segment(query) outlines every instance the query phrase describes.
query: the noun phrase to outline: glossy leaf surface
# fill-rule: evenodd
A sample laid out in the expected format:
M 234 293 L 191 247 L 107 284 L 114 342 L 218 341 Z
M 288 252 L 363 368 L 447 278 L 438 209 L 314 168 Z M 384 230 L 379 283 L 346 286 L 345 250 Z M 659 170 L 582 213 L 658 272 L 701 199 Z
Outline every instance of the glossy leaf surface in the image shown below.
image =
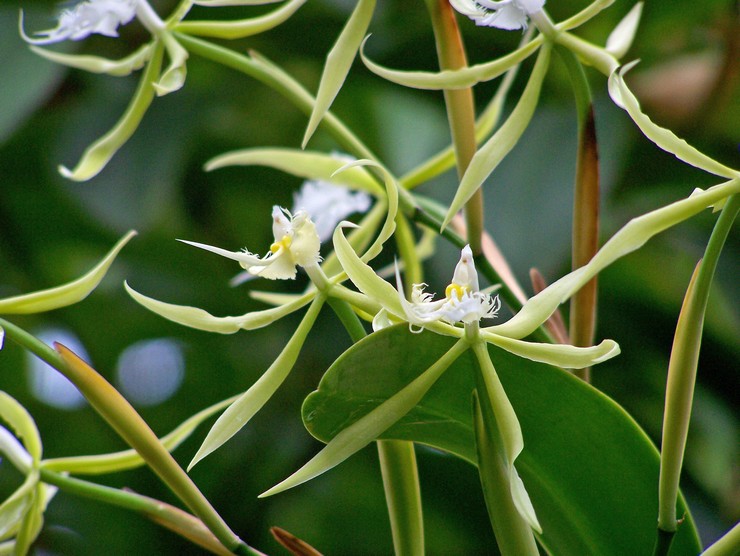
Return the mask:
M 493 363 L 522 425 L 525 447 L 516 464 L 531 497 L 544 532 L 539 539 L 551 554 L 651 554 L 655 532 L 659 460 L 657 451 L 643 431 L 619 405 L 580 380 L 557 368 L 522 359 L 489 345 Z M 398 391 L 447 351 L 455 340 L 430 333 L 411 334 L 404 324 L 376 332 L 343 354 L 323 377 L 318 389 L 308 397 L 303 406 L 304 423 L 313 435 L 324 442 Z M 455 454 L 474 464 L 476 455 L 471 406 L 475 361 L 471 351 L 466 352 L 447 370 L 418 406 L 383 434 L 382 438 L 412 440 Z M 675 538 L 671 554 L 697 554 L 701 548 L 692 522 L 688 516 Z M 687 511 L 681 500 L 679 512 Z

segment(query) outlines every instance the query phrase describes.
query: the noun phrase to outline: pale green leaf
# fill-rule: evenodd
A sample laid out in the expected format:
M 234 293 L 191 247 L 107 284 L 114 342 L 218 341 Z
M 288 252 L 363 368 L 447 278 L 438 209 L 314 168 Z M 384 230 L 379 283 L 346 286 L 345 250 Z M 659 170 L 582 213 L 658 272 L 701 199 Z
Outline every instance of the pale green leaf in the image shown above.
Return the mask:
M 602 270 L 623 256 L 636 250 L 646 243 L 650 238 L 667 229 L 722 201 L 731 195 L 740 192 L 740 178 L 710 188 L 705 191 L 698 190 L 687 198 L 673 203 L 633 219 L 609 239 L 595 255 L 588 264 L 564 276 L 528 300 L 517 314 L 505 323 L 488 327 L 484 330 L 512 338 L 521 338 L 531 333 L 538 327 L 565 301 Z
M 241 316 L 216 317 L 204 310 L 196 307 L 171 304 L 148 297 L 138 292 L 125 283 L 124 286 L 133 299 L 143 306 L 155 313 L 167 319 L 182 325 L 201 330 L 223 334 L 232 334 L 241 329 L 246 330 L 252 330 L 264 327 L 295 311 L 308 304 L 316 295 L 315 291 L 309 292 L 284 305 L 265 310 L 249 312 Z
M 191 35 L 212 37 L 224 39 L 238 39 L 258 34 L 274 28 L 286 21 L 304 4 L 306 0 L 290 0 L 279 8 L 267 14 L 261 16 L 239 20 L 227 21 L 183 21 L 174 26 L 174 30 L 180 32 Z M 243 0 L 239 3 L 228 4 L 212 2 L 202 2 L 201 5 L 215 6 L 220 5 L 235 5 L 244 4 Z M 264 4 L 269 2 L 258 2 Z
M 727 178 L 740 178 L 740 171 L 729 168 L 699 151 L 677 136 L 671 131 L 657 125 L 645 114 L 641 110 L 639 101 L 626 85 L 623 77 L 626 72 L 634 66 L 636 62 L 633 62 L 611 73 L 608 83 L 609 94 L 615 103 L 626 111 L 644 134 L 649 139 L 662 149 L 672 154 L 682 161 L 716 175 Z
M 302 143 L 304 148 L 330 107 L 345 80 L 370 23 L 375 8 L 376 0 L 359 0 L 355 9 L 327 57 L 314 105 Z
M 623 57 L 632 45 L 642 13 L 643 2 L 638 2 L 628 13 L 613 30 L 606 42 L 606 50 L 613 54 L 617 58 Z
M 188 471 L 194 467 L 198 462 L 220 447 L 244 427 L 248 422 L 264 405 L 272 396 L 287 377 L 295 364 L 305 340 L 313 325 L 325 299 L 320 297 L 315 299 L 298 327 L 280 354 L 264 374 L 245 392 L 236 399 L 217 420 L 188 466 Z
M 549 65 L 551 49 L 551 45 L 547 44 L 542 47 L 533 70 L 526 87 L 516 106 L 506 121 L 497 131 L 474 155 L 463 177 L 443 223 L 442 229 L 446 228 L 450 221 L 479 188 L 503 159 L 514 147 L 529 124 L 537 104 L 542 83 Z
M 63 166 L 59 168 L 60 173 L 66 178 L 76 181 L 86 181 L 94 177 L 101 172 L 108 162 L 133 134 L 141 122 L 155 95 L 154 83 L 157 79 L 160 71 L 164 52 L 161 42 L 157 41 L 154 46 L 150 59 L 140 79 L 138 87 L 125 112 L 113 128 L 87 148 L 78 164 L 71 170 Z
M 113 453 L 48 459 L 42 461 L 41 467 L 47 470 L 77 474 L 101 474 L 124 471 L 138 467 L 145 464 L 143 458 L 133 449 Z M 174 451 L 181 443 L 185 441 L 200 424 L 208 418 L 232 404 L 238 397 L 234 396 L 210 406 L 202 410 L 190 417 L 168 434 L 160 439 L 161 443 L 170 452 Z
M 447 369 L 468 347 L 467 341 L 460 340 L 435 363 L 405 387 L 371 411 L 337 434 L 325 447 L 300 469 L 282 482 L 260 495 L 262 497 L 273 495 L 303 483 L 329 470 L 345 460 L 374 440 L 418 404 L 427 392 Z
M 64 285 L 23 295 L 0 299 L 0 313 L 15 314 L 35 313 L 48 311 L 73 304 L 83 299 L 92 292 L 102 279 L 115 258 L 128 241 L 137 233 L 130 230 L 96 266 L 83 276 Z
M 29 47 L 33 52 L 49 61 L 70 67 L 95 73 L 106 74 L 114 76 L 124 76 L 129 75 L 134 71 L 141 69 L 151 57 L 153 44 L 144 44 L 130 55 L 118 60 L 112 60 L 98 56 L 86 55 L 67 54 L 53 51 L 35 46 Z
M 286 148 L 255 148 L 229 152 L 214 158 L 205 165 L 205 170 L 210 171 L 228 166 L 239 165 L 245 166 L 252 165 L 269 166 L 305 179 L 320 180 L 329 182 L 352 189 L 367 191 L 378 197 L 384 193 L 376 178 L 361 166 L 351 167 L 337 174 L 337 170 L 347 165 L 347 159 L 336 156 L 315 151 L 304 151 Z

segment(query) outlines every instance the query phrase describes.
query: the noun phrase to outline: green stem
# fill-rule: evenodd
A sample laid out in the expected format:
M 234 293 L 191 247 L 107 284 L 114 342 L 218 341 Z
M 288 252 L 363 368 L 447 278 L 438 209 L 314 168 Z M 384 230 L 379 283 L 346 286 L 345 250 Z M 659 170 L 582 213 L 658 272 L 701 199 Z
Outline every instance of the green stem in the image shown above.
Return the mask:
M 472 88 L 468 87 L 462 89 L 444 90 L 444 95 L 451 134 L 457 162 L 458 177 L 462 178 L 477 149 L 475 133 L 475 112 Z M 454 10 L 447 0 L 426 0 L 434 32 L 440 69 L 459 69 L 467 66 L 467 59 Z M 483 201 L 482 191 L 480 187 L 465 205 L 465 213 L 467 228 L 467 240 L 474 255 L 482 254 L 482 235 L 484 230 Z
M 661 452 L 661 463 L 659 483 L 659 508 L 658 523 L 659 531 L 673 532 L 677 529 L 676 506 L 681 471 L 691 413 L 704 318 L 711 286 L 720 254 L 733 223 L 740 209 L 740 195 L 735 194 L 728 199 L 710 237 L 704 256 L 698 265 L 687 292 L 677 326 L 669 364 Z
M 655 545 L 653 549 L 653 556 L 668 556 L 668 555 L 673 538 L 675 535 L 675 531 L 666 531 L 659 528 L 657 536 Z
M 395 553 L 398 556 L 424 556 L 424 535 L 420 485 L 413 442 L 396 440 L 377 440 L 379 459 L 388 509 Z M 344 300 L 329 296 L 328 302 L 345 327 L 352 340 L 356 343 L 366 336 L 365 330 L 356 314 Z
M 572 231 L 572 270 L 576 270 L 589 262 L 598 250 L 600 192 L 598 151 L 591 92 L 582 65 L 573 53 L 562 46 L 557 44 L 556 49 L 567 68 L 575 97 L 578 123 L 578 145 L 574 191 Z M 576 292 L 570 301 L 570 319 L 569 336 L 572 344 L 581 347 L 590 346 L 594 343 L 597 309 L 597 278 L 595 277 Z M 574 371 L 575 375 L 590 383 L 590 367 Z
M 285 97 L 304 113 L 310 116 L 315 102 L 315 97 L 311 94 L 289 75 L 263 57 L 254 53 L 250 56 L 246 56 L 204 40 L 180 33 L 175 33 L 177 40 L 191 52 L 198 55 L 250 76 L 270 87 Z M 375 160 L 378 159 L 343 122 L 329 112 L 323 118 L 321 124 L 346 151 L 360 158 Z

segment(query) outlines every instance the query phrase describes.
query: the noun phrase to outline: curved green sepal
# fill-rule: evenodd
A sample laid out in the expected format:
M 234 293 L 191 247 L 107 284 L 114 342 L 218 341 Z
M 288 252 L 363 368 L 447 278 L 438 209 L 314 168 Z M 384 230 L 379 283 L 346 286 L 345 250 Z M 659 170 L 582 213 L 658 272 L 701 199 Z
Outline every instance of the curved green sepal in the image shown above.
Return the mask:
M 150 58 L 153 48 L 153 44 L 144 44 L 130 55 L 118 60 L 112 60 L 102 57 L 87 55 L 67 54 L 53 51 L 35 46 L 29 47 L 33 52 L 49 61 L 70 67 L 95 73 L 106 74 L 114 76 L 126 76 L 143 67 Z
M 535 65 L 526 87 L 512 113 L 491 138 L 476 152 L 464 174 L 444 221 L 441 228 L 445 229 L 455 215 L 475 193 L 503 159 L 514 147 L 528 126 L 536 108 L 542 83 L 549 65 L 551 49 L 551 45 L 547 44 L 541 48 Z
M 24 314 L 48 311 L 73 304 L 80 301 L 92 292 L 102 279 L 118 254 L 130 239 L 136 235 L 136 231 L 130 231 L 120 240 L 116 244 L 102 260 L 92 269 L 88 273 L 77 279 L 61 286 L 0 300 L 0 314 Z
M 167 319 L 182 325 L 201 330 L 223 334 L 232 334 L 240 330 L 252 330 L 264 327 L 308 304 L 316 295 L 315 291 L 308 292 L 285 304 L 274 308 L 250 312 L 240 316 L 216 317 L 204 310 L 196 307 L 172 304 L 160 301 L 144 295 L 131 288 L 128 284 L 124 283 L 126 290 L 134 300 L 151 311 Z
M 179 43 L 170 32 L 163 32 L 160 39 L 163 43 L 170 62 L 168 66 L 162 74 L 157 82 L 152 84 L 157 96 L 162 96 L 178 90 L 184 85 L 187 71 L 186 66 L 186 62 L 189 56 L 188 51 L 183 47 Z
M 345 80 L 370 23 L 375 8 L 376 0 L 359 0 L 353 12 L 327 57 L 314 105 L 302 143 L 302 147 L 304 148 L 330 107 Z
M 114 155 L 126 142 L 133 134 L 141 122 L 155 95 L 154 84 L 159 76 L 164 52 L 164 48 L 161 41 L 157 41 L 152 50 L 151 57 L 140 79 L 138 87 L 125 112 L 113 128 L 87 148 L 77 165 L 71 170 L 63 166 L 59 166 L 59 172 L 66 178 L 76 181 L 87 181 L 100 173 Z
M 188 466 L 188 471 L 204 458 L 221 446 L 244 427 L 248 422 L 266 403 L 287 377 L 295 364 L 306 338 L 312 327 L 324 302 L 323 298 L 319 297 L 315 299 L 300 324 L 280 354 L 264 374 L 245 392 L 236 399 L 217 420 Z
M 229 21 L 186 21 L 178 23 L 173 30 L 191 35 L 211 37 L 225 39 L 239 39 L 258 34 L 274 28 L 286 21 L 304 4 L 306 0 L 290 0 L 279 8 L 265 15 L 241 20 Z M 229 5 L 228 4 L 204 3 L 200 5 Z M 259 2 L 263 5 L 268 2 Z
M 631 46 L 633 42 L 642 13 L 643 1 L 636 3 L 633 7 L 614 29 L 606 41 L 606 50 L 612 54 L 618 59 L 624 56 Z
M 727 178 L 740 178 L 740 171 L 728 167 L 711 158 L 690 145 L 684 140 L 678 137 L 671 131 L 657 125 L 642 111 L 638 100 L 627 86 L 624 80 L 624 74 L 634 66 L 637 62 L 632 62 L 611 73 L 608 82 L 608 88 L 610 96 L 615 103 L 626 111 L 645 136 L 662 149 L 672 154 L 682 161 L 713 174 Z
M 211 159 L 205 166 L 206 172 L 232 165 L 259 165 L 272 167 L 302 178 L 326 181 L 354 189 L 367 191 L 376 196 L 383 195 L 383 190 L 376 179 L 366 170 L 360 166 L 348 168 L 337 174 L 339 170 L 347 165 L 347 159 L 315 151 L 304 151 L 286 148 L 255 148 L 230 152 Z
M 616 403 L 575 376 L 547 365 L 522 359 L 490 345 L 488 351 L 523 431 L 524 449 L 515 464 L 526 486 L 544 533 L 537 537 L 550 555 L 593 554 L 608 556 L 651 553 L 656 527 L 659 457 L 656 449 L 632 418 Z M 346 351 L 324 375 L 318 389 L 304 401 L 303 418 L 308 430 L 321 441 L 328 442 L 358 418 L 393 396 L 448 351 L 455 340 L 430 333 L 411 334 L 404 324 L 375 332 Z M 410 440 L 450 452 L 474 464 L 477 460 L 470 399 L 475 383 L 476 362 L 471 352 L 461 355 L 415 407 L 379 438 Z M 696 555 L 701 545 L 689 514 L 675 537 L 672 555 Z M 680 513 L 687 512 L 684 502 L 679 502 Z

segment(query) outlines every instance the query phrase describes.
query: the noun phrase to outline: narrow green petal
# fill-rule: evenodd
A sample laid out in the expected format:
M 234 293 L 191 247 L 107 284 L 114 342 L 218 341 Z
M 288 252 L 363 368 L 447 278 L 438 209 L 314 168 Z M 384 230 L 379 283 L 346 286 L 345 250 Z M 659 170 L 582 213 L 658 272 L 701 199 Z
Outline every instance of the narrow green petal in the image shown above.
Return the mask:
M 39 480 L 39 472 L 36 469 L 26 476 L 23 483 L 7 498 L 0 505 L 0 539 L 16 530 L 21 525 L 21 521 L 33 504 L 35 493 L 35 488 Z
M 403 86 L 429 90 L 452 89 L 458 89 L 470 87 L 478 83 L 495 79 L 533 54 L 543 43 L 543 37 L 539 36 L 522 47 L 506 55 L 491 61 L 466 67 L 456 70 L 446 70 L 438 72 L 393 70 L 375 63 L 364 55 L 364 41 L 360 53 L 362 61 L 370 71 L 387 80 Z
M 375 8 L 376 0 L 359 0 L 351 16 L 328 55 L 317 93 L 315 102 L 302 143 L 304 148 L 330 107 L 345 80 L 370 23 Z
M 40 435 L 33 419 L 26 409 L 16 400 L 4 391 L 0 391 L 0 418 L 10 425 L 17 437 L 21 439 L 26 450 L 32 458 L 34 464 L 40 460 L 42 452 L 42 447 Z
M 324 298 L 316 298 L 293 335 L 280 354 L 266 372 L 245 392 L 235 400 L 217 420 L 188 466 L 188 470 L 192 469 L 198 462 L 220 447 L 247 424 L 250 419 L 257 413 L 272 396 L 288 375 L 295 364 L 307 336 L 313 325 L 324 302 Z
M 481 337 L 488 342 L 522 357 L 535 361 L 540 362 L 567 369 L 577 369 L 586 368 L 614 357 L 620 353 L 620 349 L 617 343 L 612 340 L 605 340 L 596 346 L 586 347 L 580 347 L 564 344 L 552 344 L 531 342 L 509 338 L 495 334 L 483 328 L 480 332 Z
M 336 253 L 344 270 L 358 289 L 399 318 L 404 318 L 405 313 L 400 303 L 397 290 L 389 283 L 377 275 L 373 269 L 359 258 L 350 245 L 343 233 L 343 229 L 340 225 L 335 231 L 333 238 Z
M 225 39 L 237 39 L 255 35 L 274 28 L 286 21 L 304 4 L 306 0 L 291 0 L 279 8 L 267 14 L 257 17 L 231 21 L 185 21 L 177 24 L 173 30 L 191 35 L 211 37 Z M 203 3 L 201 5 L 230 5 L 212 2 Z M 234 1 L 233 5 L 244 5 L 243 1 L 238 4 Z M 268 2 L 258 2 L 263 5 Z
M 134 133 L 151 103 L 155 94 L 154 84 L 159 74 L 163 57 L 163 46 L 159 40 L 152 50 L 151 57 L 143 74 L 140 79 L 139 85 L 130 103 L 123 115 L 112 129 L 87 148 L 78 164 L 71 170 L 63 166 L 59 168 L 60 173 L 66 178 L 76 181 L 86 181 L 96 176 L 106 165 L 115 154 Z
M 384 216 L 387 216 L 386 206 L 385 202 L 381 199 L 372 207 L 368 213 L 363 216 L 359 223 L 357 228 L 351 230 L 347 239 L 349 243 L 356 252 L 362 252 L 366 251 Z M 329 276 L 335 276 L 342 272 L 341 266 L 337 256 L 336 251 L 332 251 L 326 258 L 321 265 L 323 271 Z
M 705 191 L 697 190 L 687 198 L 673 203 L 633 219 L 607 241 L 588 264 L 564 276 L 528 300 L 517 314 L 505 323 L 488 327 L 483 330 L 513 338 L 521 338 L 531 333 L 550 317 L 560 304 L 568 299 L 585 284 L 602 270 L 620 258 L 638 249 L 655 235 L 691 217 L 705 209 L 723 201 L 730 195 L 740 192 L 740 178 L 710 188 Z
M 128 241 L 137 233 L 131 230 L 120 240 L 116 244 L 106 256 L 92 269 L 88 273 L 77 279 L 61 286 L 0 300 L 0 313 L 13 314 L 24 314 L 48 311 L 73 304 L 83 299 L 92 292 L 102 279 L 115 258 Z
M 42 461 L 41 466 L 45 470 L 75 474 L 101 474 L 124 471 L 138 467 L 146 463 L 143 459 L 135 450 L 131 449 L 113 453 L 93 455 L 47 459 Z M 238 397 L 234 396 L 215 404 L 200 411 L 186 420 L 160 440 L 167 450 L 172 452 L 191 435 L 194 430 L 205 420 L 232 404 Z
M 638 2 L 635 5 L 613 30 L 606 42 L 606 49 L 618 59 L 624 56 L 631 46 L 633 42 L 642 13 L 643 2 Z
M 327 181 L 353 189 L 368 191 L 376 196 L 383 195 L 383 190 L 376 179 L 366 170 L 360 166 L 355 166 L 335 175 L 338 170 L 346 166 L 347 160 L 316 151 L 302 151 L 297 149 L 281 148 L 256 148 L 235 151 L 218 156 L 209 161 L 204 168 L 208 171 L 234 165 L 260 165 L 272 167 L 299 177 L 307 179 Z
M 560 30 L 567 31 L 579 27 L 613 4 L 616 0 L 597 0 L 573 16 L 556 25 L 555 27 Z
M 740 178 L 740 171 L 729 168 L 699 151 L 677 136 L 671 131 L 657 125 L 645 114 L 641 110 L 639 101 L 629 89 L 624 81 L 623 75 L 637 63 L 633 62 L 616 71 L 612 72 L 608 81 L 609 94 L 615 103 L 626 111 L 644 134 L 649 139 L 662 149 L 672 154 L 682 161 L 716 175 L 727 178 Z
M 193 0 L 192 4 L 208 7 L 238 6 L 249 6 L 264 5 L 284 1 L 282 0 Z
M 467 341 L 460 340 L 434 364 L 396 394 L 340 432 L 317 454 L 299 470 L 282 482 L 260 495 L 260 498 L 273 495 L 303 483 L 329 470 L 345 460 L 371 442 L 418 404 L 427 392 L 444 372 L 468 347 Z
M 145 44 L 128 56 L 118 60 L 112 60 L 102 57 L 87 55 L 66 54 L 49 50 L 35 46 L 29 47 L 33 52 L 46 59 L 62 65 L 95 73 L 106 74 L 114 76 L 126 76 L 137 70 L 141 69 L 151 57 L 153 44 Z
M 542 47 L 527 85 L 518 103 L 507 120 L 499 129 L 474 155 L 463 177 L 441 228 L 445 229 L 455 215 L 475 193 L 503 159 L 514 147 L 529 124 L 537 104 L 542 83 L 549 65 L 551 49 L 551 45 L 547 44 Z
M 48 503 L 57 491 L 57 488 L 39 482 L 36 484 L 31 505 L 28 509 L 21 523 L 16 538 L 15 552 L 18 554 L 27 554 L 31 545 L 36 539 L 41 530 L 44 521 L 43 516 Z
M 315 291 L 306 293 L 289 303 L 269 309 L 247 313 L 241 316 L 216 317 L 204 310 L 199 308 L 166 303 L 146 296 L 138 292 L 125 283 L 125 288 L 134 300 L 151 311 L 171 321 L 196 329 L 224 334 L 232 334 L 241 329 L 252 330 L 266 326 L 308 304 L 316 295 Z
M 164 44 L 170 62 L 167 68 L 162 74 L 157 82 L 152 84 L 157 96 L 163 96 L 172 92 L 179 90 L 184 84 L 186 76 L 186 62 L 189 55 L 186 49 L 180 45 L 170 32 L 163 32 L 161 36 L 161 40 Z
M 514 466 L 516 460 L 524 448 L 524 441 L 520 424 L 515 412 L 508 398 L 492 363 L 488 349 L 484 342 L 476 342 L 472 347 L 479 365 L 486 391 L 496 422 L 496 426 L 502 442 L 504 460 L 509 472 L 509 484 L 513 502 L 520 514 L 530 525 L 533 529 L 540 533 L 542 529 L 538 521 L 528 494 Z

